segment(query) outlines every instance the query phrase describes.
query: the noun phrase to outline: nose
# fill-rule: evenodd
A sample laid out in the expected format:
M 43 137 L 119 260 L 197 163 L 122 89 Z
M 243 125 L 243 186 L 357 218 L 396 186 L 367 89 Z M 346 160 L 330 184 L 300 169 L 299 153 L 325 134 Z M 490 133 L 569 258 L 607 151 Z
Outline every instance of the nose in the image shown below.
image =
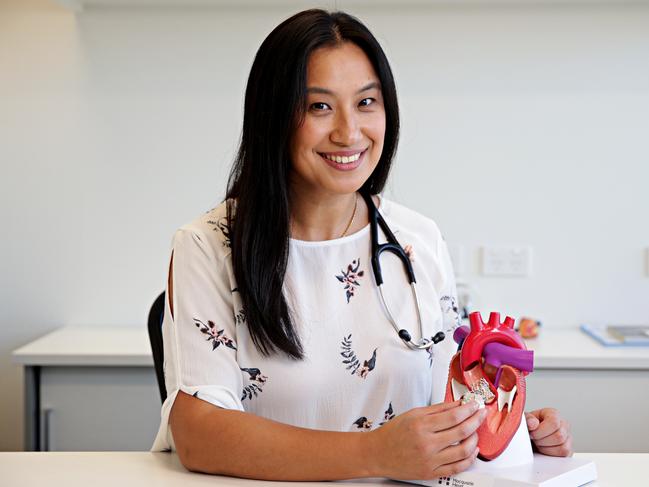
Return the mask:
M 334 126 L 329 138 L 335 145 L 351 147 L 358 143 L 361 139 L 361 129 L 357 114 L 348 110 L 339 110 L 335 117 Z

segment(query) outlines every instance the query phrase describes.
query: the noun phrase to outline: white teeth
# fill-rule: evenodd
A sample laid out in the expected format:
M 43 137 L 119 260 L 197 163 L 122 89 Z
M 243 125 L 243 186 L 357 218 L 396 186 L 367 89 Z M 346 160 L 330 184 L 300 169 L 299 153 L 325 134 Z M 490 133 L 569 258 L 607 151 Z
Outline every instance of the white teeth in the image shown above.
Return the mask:
M 360 157 L 361 153 L 360 152 L 350 156 L 337 156 L 333 155 L 323 154 L 321 155 L 326 158 L 340 164 L 346 164 L 357 161 Z
M 515 396 L 517 388 L 518 387 L 514 386 L 511 391 L 505 391 L 498 386 L 497 392 L 498 398 L 498 411 L 502 411 L 506 403 L 509 411 L 507 412 L 511 412 L 513 400 Z
M 452 390 L 454 400 L 457 400 L 461 398 L 465 393 L 469 392 L 468 388 L 464 385 L 452 378 L 451 380 Z

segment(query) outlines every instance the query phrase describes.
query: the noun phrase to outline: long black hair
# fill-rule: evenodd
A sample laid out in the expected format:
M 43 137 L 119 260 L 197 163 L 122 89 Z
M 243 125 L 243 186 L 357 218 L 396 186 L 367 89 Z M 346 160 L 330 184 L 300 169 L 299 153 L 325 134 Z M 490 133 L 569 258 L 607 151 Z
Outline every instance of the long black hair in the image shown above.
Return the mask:
M 264 40 L 255 57 L 248 80 L 245 96 L 243 127 L 239 149 L 229 176 L 226 196 L 231 243 L 233 270 L 242 302 L 250 335 L 259 352 L 267 356 L 280 351 L 295 359 L 303 358 L 303 350 L 299 335 L 290 316 L 291 311 L 283 294 L 283 284 L 288 261 L 290 207 L 288 177 L 291 166 L 290 145 L 293 133 L 301 123 L 306 112 L 306 79 L 309 56 L 316 49 L 351 42 L 361 48 L 368 57 L 380 81 L 386 116 L 386 127 L 383 150 L 376 168 L 360 190 L 370 194 L 380 193 L 386 182 L 397 145 L 399 132 L 398 104 L 394 80 L 387 58 L 375 37 L 358 19 L 345 13 L 312 9 L 298 13 L 278 25 Z

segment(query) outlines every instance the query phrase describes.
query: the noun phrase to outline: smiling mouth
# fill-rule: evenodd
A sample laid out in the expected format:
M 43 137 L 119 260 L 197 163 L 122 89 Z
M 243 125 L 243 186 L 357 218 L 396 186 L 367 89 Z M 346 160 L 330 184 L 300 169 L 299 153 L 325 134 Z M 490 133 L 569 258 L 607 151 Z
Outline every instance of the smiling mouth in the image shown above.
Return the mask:
M 361 151 L 355 152 L 351 152 L 343 156 L 339 155 L 324 153 L 317 153 L 322 157 L 338 164 L 349 164 L 357 161 L 361 156 L 367 149 Z

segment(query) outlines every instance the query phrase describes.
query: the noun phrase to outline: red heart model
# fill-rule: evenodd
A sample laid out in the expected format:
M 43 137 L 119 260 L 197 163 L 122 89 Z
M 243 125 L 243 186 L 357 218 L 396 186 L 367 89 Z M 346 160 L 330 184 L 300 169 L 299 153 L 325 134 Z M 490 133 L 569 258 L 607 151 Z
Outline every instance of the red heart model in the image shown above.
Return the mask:
M 445 398 L 445 402 L 452 402 L 459 399 L 468 391 L 483 397 L 487 411 L 487 417 L 477 431 L 478 435 L 479 458 L 483 460 L 491 460 L 499 456 L 507 447 L 519 427 L 525 405 L 526 391 L 525 376 L 532 370 L 533 352 L 527 350 L 523 341 L 513 328 L 515 319 L 508 317 L 500 324 L 500 314 L 494 311 L 490 315 L 489 322 L 485 324 L 479 312 L 470 313 L 470 330 L 465 326 L 457 329 L 453 337 L 460 345 L 460 349 L 451 360 Z

